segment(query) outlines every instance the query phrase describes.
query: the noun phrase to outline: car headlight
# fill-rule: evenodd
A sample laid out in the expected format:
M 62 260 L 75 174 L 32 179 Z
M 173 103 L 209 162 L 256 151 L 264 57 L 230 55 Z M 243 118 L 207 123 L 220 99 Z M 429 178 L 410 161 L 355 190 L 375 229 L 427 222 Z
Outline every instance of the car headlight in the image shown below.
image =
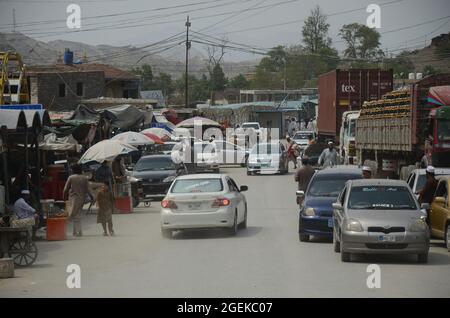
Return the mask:
M 423 232 L 427 231 L 427 223 L 420 219 L 416 219 L 410 224 L 409 229 L 412 232 Z
M 344 227 L 346 231 L 359 232 L 363 232 L 363 228 L 361 224 L 358 220 L 354 219 L 349 219 L 345 221 L 345 223 Z
M 176 178 L 176 176 L 169 176 L 164 179 L 163 180 L 164 183 L 173 182 Z
M 304 215 L 307 216 L 315 216 L 316 214 L 315 215 L 315 210 L 312 208 L 306 208 L 304 211 Z

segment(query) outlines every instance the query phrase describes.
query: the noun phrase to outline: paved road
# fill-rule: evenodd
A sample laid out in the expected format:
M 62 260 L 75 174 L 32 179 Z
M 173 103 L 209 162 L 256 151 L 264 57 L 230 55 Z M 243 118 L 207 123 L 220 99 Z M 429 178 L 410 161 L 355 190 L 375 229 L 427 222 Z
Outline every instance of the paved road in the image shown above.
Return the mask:
M 180 232 L 171 240 L 161 238 L 159 223 L 159 205 L 155 204 L 149 208 L 141 207 L 132 215 L 114 215 L 117 237 L 103 237 L 93 215 L 84 218 L 84 237 L 60 242 L 39 242 L 40 254 L 37 263 L 28 269 L 16 269 L 16 278 L 0 280 L 0 297 L 22 296 L 29 297 L 253 297 L 450 297 L 450 254 L 443 247 L 442 242 L 434 241 L 430 252 L 428 265 L 416 264 L 416 257 L 402 256 L 373 256 L 357 258 L 354 263 L 341 263 L 339 255 L 334 253 L 330 242 L 317 240 L 309 243 L 299 243 L 297 231 L 297 210 L 294 193 L 296 188 L 292 173 L 285 176 L 246 176 L 244 168 L 226 168 L 225 172 L 229 173 L 240 184 L 248 185 L 250 189 L 247 193 L 248 207 L 248 229 L 239 232 L 236 237 L 230 237 L 221 231 Z M 82 270 L 81 289 L 67 289 L 66 284 L 66 266 L 73 263 L 80 265 Z M 367 266 L 373 263 L 379 264 L 381 268 L 381 289 L 367 289 Z

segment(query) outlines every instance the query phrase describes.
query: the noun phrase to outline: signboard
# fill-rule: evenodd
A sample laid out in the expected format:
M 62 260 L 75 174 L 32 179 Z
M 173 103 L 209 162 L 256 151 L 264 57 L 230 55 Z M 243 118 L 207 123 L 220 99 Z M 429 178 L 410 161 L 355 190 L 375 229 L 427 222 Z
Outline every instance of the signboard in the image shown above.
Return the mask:
M 0 105 L 0 109 L 5 110 L 42 110 L 43 108 L 42 104 L 14 104 L 12 105 Z

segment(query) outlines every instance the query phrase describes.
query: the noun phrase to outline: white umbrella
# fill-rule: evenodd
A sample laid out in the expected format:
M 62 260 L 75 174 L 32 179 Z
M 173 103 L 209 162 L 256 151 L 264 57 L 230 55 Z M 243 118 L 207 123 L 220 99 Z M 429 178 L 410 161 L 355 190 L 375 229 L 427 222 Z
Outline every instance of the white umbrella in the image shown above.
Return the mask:
M 136 146 L 141 145 L 145 145 L 154 144 L 155 142 L 151 139 L 143 134 L 135 132 L 129 131 L 128 132 L 124 132 L 116 135 L 110 140 L 117 140 L 129 145 Z
M 162 128 L 154 127 L 143 130 L 143 131 L 139 132 L 142 134 L 148 133 L 153 134 L 157 136 L 161 139 L 164 139 L 171 138 L 171 133 L 166 130 Z
M 79 163 L 83 164 L 91 161 L 95 161 L 99 162 L 108 161 L 114 160 L 117 156 L 127 154 L 133 151 L 138 151 L 135 147 L 117 140 L 104 140 L 97 143 L 88 149 L 83 155 L 79 161 Z
M 195 123 L 196 124 L 206 127 L 221 127 L 221 125 L 215 121 L 206 118 L 200 117 L 196 117 L 190 118 L 183 121 L 179 123 L 176 127 L 179 128 L 193 128 Z

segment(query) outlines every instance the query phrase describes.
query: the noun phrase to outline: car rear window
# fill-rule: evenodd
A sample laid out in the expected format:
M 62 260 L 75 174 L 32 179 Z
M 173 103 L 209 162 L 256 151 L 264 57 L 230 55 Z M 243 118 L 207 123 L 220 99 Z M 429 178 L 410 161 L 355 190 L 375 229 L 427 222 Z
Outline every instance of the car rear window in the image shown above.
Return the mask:
M 176 180 L 171 190 L 171 193 L 202 193 L 215 192 L 219 192 L 223 191 L 223 184 L 221 179 L 215 178 L 209 179 L 190 179 Z
M 396 209 L 417 209 L 415 201 L 407 187 L 401 186 L 358 186 L 351 188 L 348 204 L 349 209 L 377 210 Z
M 340 193 L 344 187 L 346 182 L 353 179 L 359 179 L 362 177 L 358 175 L 350 175 L 346 176 L 329 176 L 315 177 L 310 184 L 308 191 L 308 195 L 312 196 L 323 197 L 338 197 Z

